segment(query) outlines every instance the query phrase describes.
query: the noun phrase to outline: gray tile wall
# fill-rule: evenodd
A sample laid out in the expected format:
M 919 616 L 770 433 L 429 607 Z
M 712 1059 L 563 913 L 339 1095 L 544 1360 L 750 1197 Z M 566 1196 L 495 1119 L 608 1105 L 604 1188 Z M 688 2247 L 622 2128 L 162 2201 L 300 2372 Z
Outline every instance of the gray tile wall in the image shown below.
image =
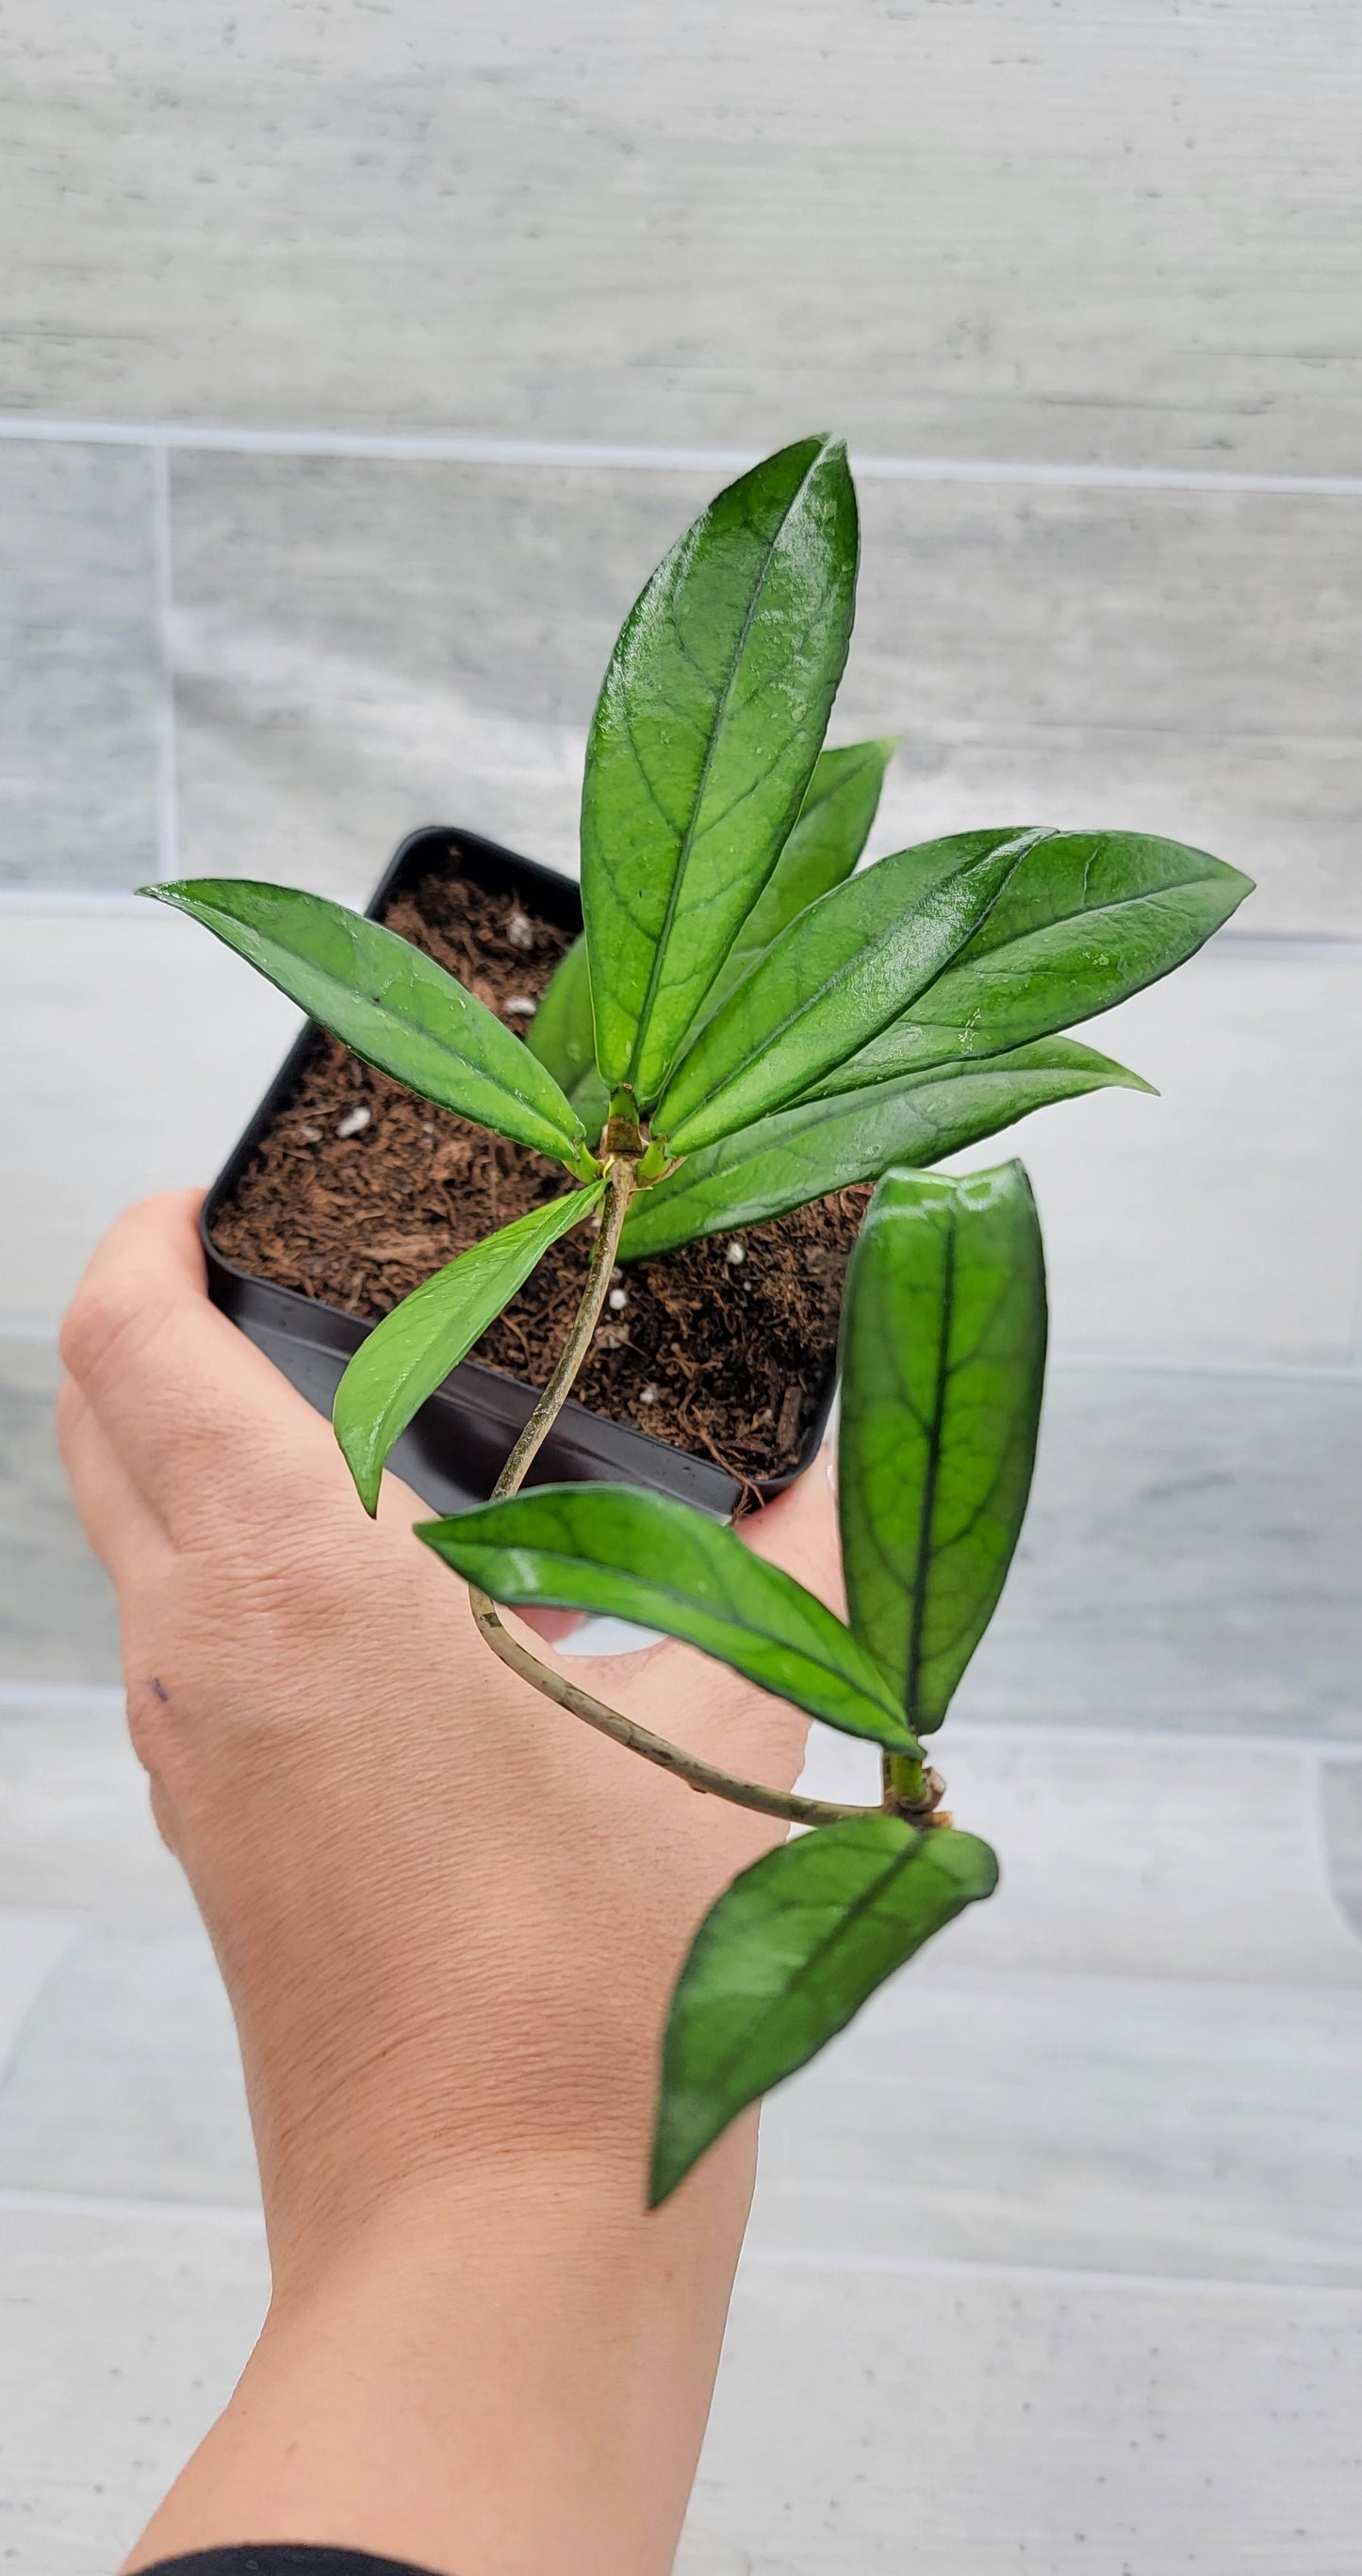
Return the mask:
M 956 1810 L 999 1844 L 1005 1887 L 772 2108 L 754 2232 L 687 2544 L 683 2576 L 896 2576 L 913 2552 L 941 2576 L 1271 2568 L 1277 2576 L 1353 2576 L 1356 2540 L 1362 2069 L 1362 1421 L 1362 908 L 1357 622 L 1362 520 L 1357 329 L 1362 22 L 1352 0 L 864 0 L 621 12 L 599 0 L 189 12 L 14 0 L 0 42 L 0 222 L 8 248 L 0 397 L 0 2201 L 10 2331 L 0 2339 L 0 2542 L 40 2576 L 91 2576 L 115 2560 L 239 2367 L 265 2292 L 244 2109 L 224 1998 L 121 1730 L 114 1608 L 65 1496 L 50 1437 L 55 1322 L 95 1235 L 128 1197 L 211 1172 L 288 1041 L 292 1014 L 222 951 L 129 890 L 176 869 L 275 875 L 357 898 L 414 822 L 456 818 L 571 868 L 583 734 L 607 646 L 638 584 L 720 469 L 671 456 L 612 466 L 591 449 L 755 448 L 830 423 L 872 457 L 939 461 L 921 480 L 865 475 L 862 610 L 838 726 L 900 735 L 877 846 L 1000 816 L 1136 824 L 1201 842 L 1257 874 L 1262 891 L 1215 953 L 1094 1031 L 1161 1090 L 1083 1102 L 1019 1133 L 1046 1225 L 1056 1350 L 1034 1507 L 1015 1574 L 942 1753 Z M 417 431 L 496 433 L 500 461 L 401 451 Z M 843 1746 L 821 1743 L 817 1771 L 855 1795 Z M 260 453 L 258 430 L 316 433 Z

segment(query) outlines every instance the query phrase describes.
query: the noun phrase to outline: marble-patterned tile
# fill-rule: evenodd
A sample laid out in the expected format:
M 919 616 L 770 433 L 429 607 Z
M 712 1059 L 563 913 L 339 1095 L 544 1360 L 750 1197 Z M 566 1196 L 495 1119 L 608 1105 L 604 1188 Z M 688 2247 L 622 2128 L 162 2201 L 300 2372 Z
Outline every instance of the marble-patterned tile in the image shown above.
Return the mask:
M 15 1685 L 10 1682 L 0 1703 L 0 1885 L 9 1904 L 63 1907 L 132 1933 L 197 1922 L 188 1882 L 154 1827 L 146 1775 L 129 1742 L 122 1691 L 113 1686 Z
M 0 2092 L 0 2185 L 85 2195 L 254 2206 L 259 2192 L 232 2016 L 206 1936 L 197 1922 L 134 1933 L 101 1923 L 85 1926 L 30 2011 Z
M 151 902 L 141 907 L 101 915 L 28 910 L 5 919 L 0 934 L 0 1099 L 23 1104 L 22 1115 L 0 1119 L 0 1188 L 8 1215 L 0 1236 L 0 1317 L 21 1315 L 54 1330 L 97 1238 L 123 1207 L 151 1190 L 209 1182 L 272 1077 L 299 1022 L 282 997 L 194 924 Z
M 61 1373 L 54 1349 L 44 1343 L 0 1339 L 0 1679 L 25 1681 L 112 1682 L 119 1673 L 117 1622 L 110 1585 L 84 1540 L 56 1448 L 52 1409 Z
M 174 459 L 175 608 L 172 626 L 178 716 L 181 847 L 188 871 L 257 873 L 363 896 L 405 831 L 428 820 L 462 823 L 574 872 L 584 737 L 605 662 L 625 610 L 672 539 L 707 498 L 714 478 L 193 455 Z
M 247 2212 L 142 2214 L 62 2209 L 56 2197 L 0 2196 L 0 2554 L 35 2576 L 105 2576 L 122 2558 L 184 2461 L 228 2398 L 262 2320 L 269 2286 L 262 2232 Z
M 979 1168 L 1019 1154 L 1032 1176 L 1045 1235 L 1053 1356 L 1193 1363 L 1217 1369 L 1261 1361 L 1352 1369 L 1362 1364 L 1362 1197 L 1339 1182 L 1362 1156 L 1362 951 L 1344 942 L 1304 957 L 1225 941 L 1161 983 L 1083 1028 L 1081 1036 L 1157 1085 L 1158 1098 L 1116 1088 L 1044 1112 L 957 1158 L 958 1168 Z
M 1353 1554 L 1362 1505 L 1362 1381 L 1059 1366 L 1050 1373 L 1031 1508 L 1000 1609 L 960 1688 L 960 1713 L 1057 1722 L 1275 1729 L 1324 1735 L 1362 1733 L 1362 1617 Z
M 196 1922 L 186 1881 L 154 1827 L 146 1777 L 128 1741 L 122 1689 L 113 1686 L 70 1688 L 54 1683 L 44 1686 L 8 1686 L 0 1705 L 0 1885 L 7 1904 L 69 1910 L 133 1932 Z
M 151 458 L 138 449 L 5 441 L 0 450 L 0 888 L 52 885 L 119 890 L 157 873 L 158 725 L 163 683 L 156 600 Z
M 1362 566 L 1357 514 L 1320 500 L 865 482 L 860 612 L 837 728 L 900 735 L 876 845 L 883 848 L 992 817 L 1158 830 L 1214 849 L 1259 877 L 1254 928 L 1337 931 L 1362 924 L 1353 843 L 1360 765 L 1351 713 L 1356 677 L 1347 604 Z M 379 461 L 190 455 L 174 459 L 175 616 L 181 829 L 186 865 L 366 888 L 401 831 L 429 818 L 476 824 L 558 865 L 574 866 L 582 739 L 612 637 L 637 588 L 717 478 Z
M 910 2565 L 939 2576 L 1092 2576 L 1351 2575 L 1356 2563 L 1357 2379 L 1362 2360 L 1362 2293 L 1082 2281 L 1073 2276 L 938 2269 L 895 2247 L 856 2267 L 754 2256 L 743 2267 L 693 2510 L 698 2523 L 745 2551 L 752 2576 L 899 2576 Z
M 78 1923 L 70 1915 L 47 1908 L 30 1907 L 14 1901 L 18 1893 L 1 1879 L 5 1899 L 0 1905 L 0 2096 L 2 2100 L 6 2069 L 21 2041 L 29 2018 L 78 1932 Z
M 1179 1737 L 1172 1711 L 1163 1732 L 1010 1726 L 951 1719 L 933 1742 L 933 1759 L 947 1781 L 947 1808 L 958 1824 L 987 1838 L 1003 1864 L 1000 1890 L 951 1925 L 938 1955 L 955 1967 L 1282 1988 L 1362 1991 L 1362 1941 L 1336 1901 L 1322 1836 L 1319 1769 L 1322 1751 L 1251 1738 Z M 874 1800 L 874 1763 L 866 1748 L 819 1728 L 805 1780 L 816 1795 Z
M 871 2261 L 882 2247 L 920 2250 L 934 2258 L 1129 2274 L 1362 2285 L 1362 1950 L 1353 1990 L 960 1967 L 953 1927 L 874 1999 L 843 2037 L 766 2106 L 751 2243 Z M 1006 1868 L 993 1946 L 1006 1945 Z
M 556 436 L 752 443 L 832 421 L 877 450 L 1355 471 L 1356 54 L 1350 0 L 1243 0 L 1228 14 L 1129 0 L 1060 11 L 1028 0 L 913 1 L 849 10 L 823 0 L 733 10 L 711 0 L 622 14 L 606 0 L 475 0 L 455 11 L 418 0 L 392 15 L 322 0 L 302 29 L 263 0 L 239 0 L 225 49 L 192 13 L 144 14 L 109 47 L 99 19 L 14 0 L 7 39 L 20 66 L 0 123 L 3 230 L 14 248 L 7 295 L 6 398 L 15 407 L 147 417 L 491 428 Z
M 1362 509 L 1321 499 L 865 483 L 857 630 L 838 715 L 857 732 L 898 733 L 901 747 L 881 816 L 887 845 L 996 818 L 1160 832 L 1213 851 L 1255 877 L 1259 891 L 1238 917 L 1238 929 L 1357 933 L 1362 918 L 1354 823 L 1362 764 L 1351 714 L 1359 670 L 1352 603 L 1362 571 Z
M 1331 1889 L 1339 1908 L 1355 1933 L 1362 1939 L 1362 1762 L 1326 1761 L 1321 1766 L 1322 1833 Z

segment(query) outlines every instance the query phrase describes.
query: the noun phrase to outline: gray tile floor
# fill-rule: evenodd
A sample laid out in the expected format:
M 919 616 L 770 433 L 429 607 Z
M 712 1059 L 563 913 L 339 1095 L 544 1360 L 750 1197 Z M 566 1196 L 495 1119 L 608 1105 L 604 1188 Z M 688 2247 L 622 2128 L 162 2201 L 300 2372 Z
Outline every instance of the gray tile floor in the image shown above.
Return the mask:
M 653 465 L 246 453 L 251 425 L 752 447 L 828 419 L 880 456 L 983 461 L 980 480 L 865 481 L 862 616 L 838 726 L 901 736 L 877 846 L 997 814 L 1132 822 L 1199 840 L 1260 875 L 1262 894 L 1213 954 L 1094 1030 L 1161 1092 L 1093 1098 L 1017 1131 L 1047 1227 L 1055 1350 L 1034 1506 L 1013 1580 L 942 1751 L 955 1808 L 1002 1851 L 1005 1884 L 769 2111 L 758 2206 L 684 2557 L 685 2576 L 1354 2575 L 1362 2350 L 1362 1347 L 1362 944 L 1355 626 L 1362 492 L 1025 483 L 1008 463 L 1356 477 L 1359 23 L 1349 0 L 1261 0 L 1189 14 L 1170 0 L 991 0 L 608 12 L 599 3 L 284 15 L 248 0 L 216 48 L 183 12 L 126 24 L 18 0 L 0 92 L 0 201 L 14 245 L 0 366 L 0 1102 L 0 1339 L 0 2554 L 44 2576 L 107 2570 L 241 2365 L 266 2286 L 240 2082 L 216 1973 L 122 1734 L 114 1610 L 63 1492 L 49 1434 L 56 1321 L 94 1236 L 128 1197 L 212 1170 L 288 1041 L 287 1006 L 132 886 L 176 867 L 274 874 L 356 896 L 415 821 L 458 818 L 570 866 L 582 736 L 603 654 L 633 589 L 715 475 Z M 171 426 L 123 446 L 39 433 L 39 417 Z M 218 419 L 235 450 L 176 447 L 174 425 Z M 852 1787 L 855 1753 L 824 1741 L 812 1775 Z

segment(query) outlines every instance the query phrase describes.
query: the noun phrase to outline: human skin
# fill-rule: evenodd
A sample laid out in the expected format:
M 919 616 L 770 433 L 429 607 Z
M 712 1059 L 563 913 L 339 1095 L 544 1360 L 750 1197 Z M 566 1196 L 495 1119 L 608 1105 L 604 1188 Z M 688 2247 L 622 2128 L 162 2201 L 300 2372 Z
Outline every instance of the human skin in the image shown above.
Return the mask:
M 671 1982 L 699 1919 L 723 1885 L 781 1834 L 768 1820 L 695 1792 L 571 1720 L 500 1665 L 475 1633 L 462 1584 L 410 1534 L 426 1507 L 389 1478 L 376 1525 L 362 1513 L 328 1426 L 207 1301 L 193 1193 L 150 1200 L 120 1220 L 95 1255 L 64 1326 L 60 1437 L 84 1524 L 118 1591 L 130 1729 L 161 1832 L 183 1865 L 212 1938 L 237 2021 L 261 2177 L 274 2286 L 266 2324 L 236 2392 L 135 2547 L 126 2566 L 236 2540 L 324 2541 L 409 2559 L 444 2576 L 666 2576 L 694 2475 L 752 2183 L 756 2121 L 739 2122 L 661 2213 L 645 2215 L 643 2193 L 660 2032 Z M 678 1645 L 571 1669 L 588 1687 L 724 1766 L 787 1787 L 798 1774 L 805 1730 L 795 1714 Z M 745 1529 L 750 1543 L 835 1600 L 835 1542 L 828 1480 L 817 1470 Z

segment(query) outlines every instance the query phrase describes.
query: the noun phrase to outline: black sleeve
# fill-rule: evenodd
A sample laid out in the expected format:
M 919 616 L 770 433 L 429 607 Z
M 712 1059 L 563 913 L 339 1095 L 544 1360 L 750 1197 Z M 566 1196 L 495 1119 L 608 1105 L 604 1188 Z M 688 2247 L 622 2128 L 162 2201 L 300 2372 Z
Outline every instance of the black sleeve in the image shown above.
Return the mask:
M 144 2571 L 144 2576 L 430 2576 L 430 2571 L 414 2567 L 410 2562 L 398 2561 L 361 2551 L 308 2544 L 258 2543 L 218 2547 L 159 2562 Z

